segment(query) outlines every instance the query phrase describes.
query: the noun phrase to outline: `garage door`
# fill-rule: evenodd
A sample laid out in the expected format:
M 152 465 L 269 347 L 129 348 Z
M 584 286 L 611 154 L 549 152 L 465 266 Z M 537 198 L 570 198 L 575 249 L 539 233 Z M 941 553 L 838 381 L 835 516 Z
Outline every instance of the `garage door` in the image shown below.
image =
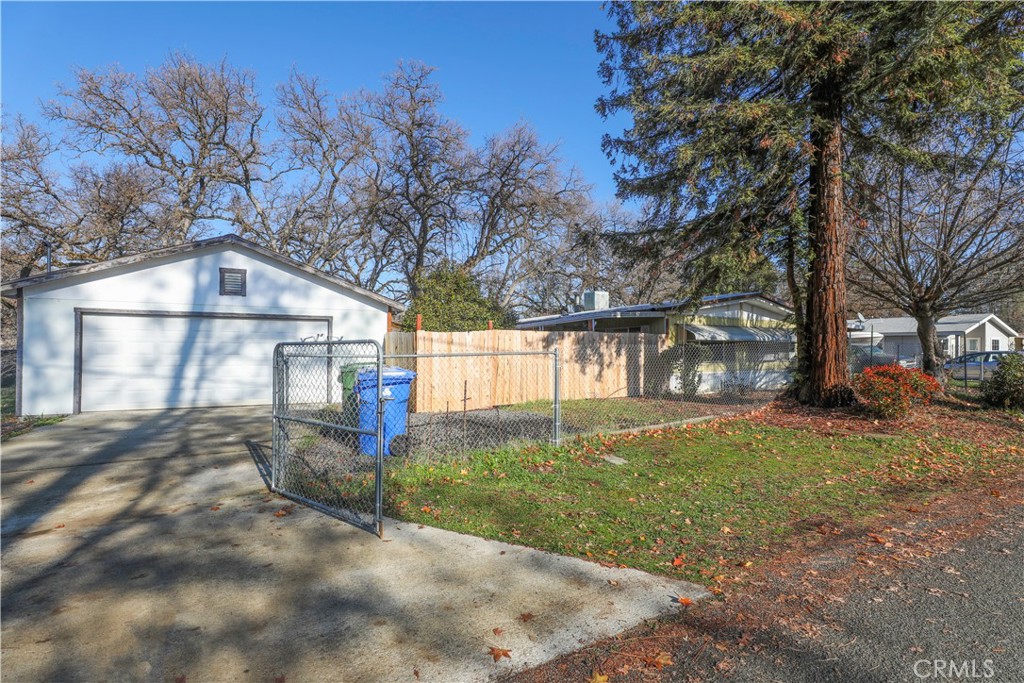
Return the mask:
M 261 317 L 172 314 L 91 314 L 82 314 L 79 333 L 80 410 L 89 411 L 270 404 L 272 391 L 272 353 L 276 343 L 329 334 L 329 319 L 276 316 Z

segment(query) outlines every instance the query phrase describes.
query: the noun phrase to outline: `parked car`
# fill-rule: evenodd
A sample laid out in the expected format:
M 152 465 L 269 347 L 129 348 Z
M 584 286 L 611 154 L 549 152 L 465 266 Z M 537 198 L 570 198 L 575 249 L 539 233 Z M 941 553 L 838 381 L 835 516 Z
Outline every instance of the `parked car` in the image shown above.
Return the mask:
M 993 374 L 1001 359 L 1015 352 L 1009 351 L 988 351 L 986 352 L 973 352 L 945 361 L 944 368 L 949 378 L 956 379 L 982 379 Z
M 899 360 L 895 357 L 882 351 L 881 347 L 865 344 L 851 344 L 848 350 L 848 361 L 853 374 L 862 372 L 866 367 L 897 364 L 908 367 L 912 360 Z

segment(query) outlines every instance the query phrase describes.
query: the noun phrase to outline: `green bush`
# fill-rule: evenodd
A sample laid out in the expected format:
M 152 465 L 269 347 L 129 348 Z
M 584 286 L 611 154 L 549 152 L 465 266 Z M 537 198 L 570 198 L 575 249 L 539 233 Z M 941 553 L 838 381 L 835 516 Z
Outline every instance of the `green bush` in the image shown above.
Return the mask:
M 1024 409 L 1024 354 L 1010 354 L 1001 359 L 994 373 L 982 383 L 982 391 L 985 402 L 995 407 L 1002 408 Z
M 869 412 L 881 418 L 894 419 L 905 417 L 910 414 L 913 406 L 926 404 L 941 391 L 941 386 L 934 378 L 916 369 L 907 369 L 897 364 L 868 367 L 854 378 L 854 385 L 857 393 Z

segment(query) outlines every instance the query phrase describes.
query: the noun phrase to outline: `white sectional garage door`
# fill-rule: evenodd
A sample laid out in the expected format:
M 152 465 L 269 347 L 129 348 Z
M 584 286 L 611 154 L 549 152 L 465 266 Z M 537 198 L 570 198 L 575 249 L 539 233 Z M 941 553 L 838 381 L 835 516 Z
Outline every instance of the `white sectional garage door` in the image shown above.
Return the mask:
M 272 353 L 276 343 L 329 334 L 329 323 L 325 318 L 305 319 L 274 317 L 207 317 L 194 315 L 84 314 L 79 332 L 80 410 L 91 411 L 270 404 L 272 391 Z

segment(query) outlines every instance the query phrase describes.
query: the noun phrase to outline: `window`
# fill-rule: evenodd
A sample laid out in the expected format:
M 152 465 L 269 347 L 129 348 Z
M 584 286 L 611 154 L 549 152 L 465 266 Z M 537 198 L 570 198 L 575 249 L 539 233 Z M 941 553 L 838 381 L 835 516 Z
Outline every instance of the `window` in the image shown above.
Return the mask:
M 246 270 L 242 269 L 220 268 L 220 295 L 229 296 L 246 296 Z
M 979 340 L 975 338 L 967 339 L 968 343 L 968 351 L 979 351 Z
M 1000 350 L 1000 343 L 998 339 L 993 339 L 992 342 L 992 351 L 996 351 Z

